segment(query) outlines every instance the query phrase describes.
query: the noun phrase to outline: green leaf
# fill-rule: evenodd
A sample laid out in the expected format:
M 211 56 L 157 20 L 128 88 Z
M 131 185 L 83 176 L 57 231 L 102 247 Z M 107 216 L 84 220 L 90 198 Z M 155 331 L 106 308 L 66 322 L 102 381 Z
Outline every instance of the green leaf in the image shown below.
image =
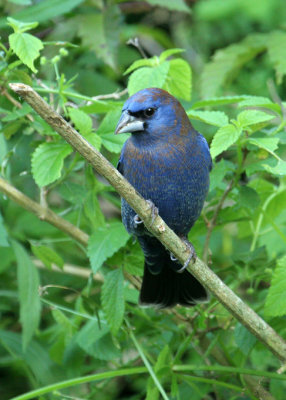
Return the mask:
M 260 53 L 265 50 L 265 34 L 254 34 L 249 36 L 240 43 L 233 44 L 223 49 L 217 50 L 211 62 L 206 65 L 201 76 L 201 94 L 203 98 L 215 96 L 219 89 L 221 89 L 223 85 L 227 80 L 229 82 L 237 75 L 233 72 L 236 71 L 253 58 Z
M 281 106 L 278 104 L 274 103 L 269 99 L 265 97 L 255 96 L 249 96 L 249 97 L 239 103 L 239 107 L 261 107 L 269 109 L 278 113 L 281 114 Z
M 232 124 L 229 124 L 225 126 L 220 128 L 216 133 L 212 141 L 210 150 L 212 158 L 215 158 L 217 155 L 226 150 L 233 144 L 237 141 L 242 131 Z
M 47 268 L 51 268 L 53 263 L 59 267 L 59 268 L 63 268 L 64 264 L 63 258 L 59 256 L 55 251 L 48 247 L 43 245 L 39 245 L 41 246 L 31 246 L 32 251 L 35 256 L 36 257 L 40 259 Z
M 14 33 L 9 36 L 9 43 L 11 47 L 14 52 L 24 64 L 28 66 L 33 72 L 37 72 L 36 68 L 34 67 L 34 63 L 35 59 L 39 57 L 41 48 L 43 50 L 43 44 L 40 39 L 31 35 L 27 33 Z
M 154 371 L 157 377 L 160 377 L 166 379 L 169 375 L 168 373 L 169 371 L 172 360 L 171 361 L 170 349 L 168 345 L 165 345 L 165 346 L 160 353 L 154 367 Z M 159 400 L 159 391 L 152 378 L 150 376 L 147 383 L 147 395 L 146 400 Z
M 274 67 L 276 71 L 277 83 L 281 84 L 284 76 L 286 73 L 286 49 L 285 45 L 286 39 L 286 33 L 282 31 L 277 31 L 270 33 L 267 37 L 266 43 L 269 57 L 270 57 L 270 61 L 274 64 Z
M 228 172 L 229 172 L 234 170 L 234 166 L 235 165 L 230 162 L 223 159 L 218 162 L 219 163 L 214 163 L 213 167 L 210 173 L 210 186 L 209 190 L 210 192 L 216 188 L 221 187 L 223 180 Z
M 266 150 L 267 151 L 273 152 L 278 148 L 279 138 L 269 137 L 257 138 L 259 137 L 254 138 L 250 138 L 252 137 L 248 138 L 248 143 L 250 143 L 258 147 Z
M 165 62 L 153 68 L 149 67 L 145 67 L 138 69 L 131 74 L 128 81 L 128 91 L 130 96 L 138 91 L 146 88 L 153 87 L 163 88 L 164 85 L 167 79 L 168 74 L 170 66 L 169 62 Z
M 224 112 L 218 111 L 195 111 L 191 109 L 191 110 L 187 111 L 187 114 L 190 119 L 193 119 L 201 121 L 214 126 L 221 127 L 227 125 L 229 121 L 227 116 Z
M 240 350 L 244 355 L 248 356 L 250 351 L 251 351 L 255 344 L 257 340 L 244 326 L 239 323 L 237 323 L 235 328 L 234 335 L 235 341 L 237 345 Z
M 286 290 L 286 256 L 284 256 L 277 261 L 277 265 L 274 272 L 272 277 L 271 284 L 266 300 L 265 309 L 264 308 L 265 313 L 269 316 L 276 317 L 286 315 L 286 298 L 285 294 Z
M 281 176 L 285 176 L 286 174 L 286 162 L 282 160 L 279 160 L 275 167 L 271 167 L 270 165 L 264 164 L 263 165 L 266 171 L 270 172 L 272 174 Z
M 276 117 L 274 116 L 266 113 L 262 111 L 254 110 L 245 110 L 240 113 L 239 113 L 237 117 L 237 121 L 240 127 L 244 129 L 245 128 L 249 126 L 257 124 L 268 121 Z
M 190 65 L 186 61 L 182 59 L 175 59 L 164 63 L 169 63 L 169 68 L 165 84 L 164 82 L 163 88 L 172 94 L 173 96 L 181 98 L 185 100 L 190 100 L 191 96 L 192 77 Z
M 4 225 L 2 216 L 0 211 L 0 247 L 9 247 L 8 239 L 8 235 L 6 229 Z
M 20 321 L 22 325 L 23 335 L 23 347 L 25 350 L 35 331 L 39 325 L 41 309 L 41 305 L 38 290 L 40 285 L 38 272 L 24 248 L 18 242 L 13 242 L 13 246 L 17 262 L 17 275 L 20 305 Z
M 15 33 L 22 33 L 29 30 L 36 28 L 38 26 L 38 22 L 25 22 L 19 21 L 10 17 L 7 17 L 8 25 L 10 25 L 13 29 Z
M 148 67 L 154 67 L 157 65 L 159 65 L 160 61 L 156 55 L 155 57 L 147 58 L 140 59 L 133 62 L 124 73 L 124 75 L 126 75 L 135 70 L 139 68 L 147 66 Z
M 168 49 L 162 52 L 159 57 L 160 63 L 164 62 L 166 59 L 173 55 L 178 54 L 186 51 L 184 50 L 186 49 L 174 48 L 172 49 Z
M 32 156 L 32 173 L 35 180 L 38 186 L 42 187 L 47 185 L 53 182 L 58 179 L 61 175 L 61 171 L 63 167 L 64 160 L 72 151 L 71 146 L 65 143 L 56 143 L 50 142 L 48 143 L 43 143 L 37 147 Z
M 152 5 L 167 8 L 170 10 L 178 11 L 183 12 L 190 13 L 191 11 L 189 7 L 188 8 L 184 1 L 185 0 L 175 0 L 177 1 L 171 0 L 147 0 L 148 3 Z
M 92 121 L 91 117 L 84 112 L 76 108 L 73 108 L 69 107 L 68 110 L 69 115 L 77 130 L 83 135 L 91 133 L 92 129 Z
M 239 203 L 241 207 L 245 207 L 246 208 L 250 211 L 252 212 L 259 206 L 260 202 L 260 198 L 256 190 L 248 186 L 241 186 L 239 190 Z
M 29 22 L 35 20 L 40 23 L 41 22 L 50 20 L 54 19 L 59 16 L 69 12 L 83 2 L 83 0 L 44 0 L 31 6 L 24 8 L 20 11 L 12 15 L 14 19 L 24 22 Z M 0 27 L 5 26 L 6 22 L 6 18 L 2 18 L 0 21 Z
M 115 4 L 104 9 L 104 11 L 97 14 L 91 14 L 81 15 L 77 20 L 79 37 L 82 37 L 83 45 L 90 49 L 93 49 L 99 58 L 103 59 L 103 61 L 115 69 L 116 67 L 116 59 L 119 42 L 119 35 L 120 17 L 121 17 L 118 6 Z
M 227 96 L 223 97 L 220 97 L 212 98 L 195 102 L 192 106 L 192 110 L 198 108 L 213 106 L 217 106 L 231 104 L 238 103 L 243 101 L 249 97 L 250 96 Z
M 124 315 L 125 304 L 123 283 L 124 283 L 123 273 L 121 268 L 109 272 L 105 277 L 104 283 L 102 288 L 101 297 L 101 301 L 104 313 L 106 318 L 108 322 L 112 333 L 116 334 L 120 328 L 122 324 Z
M 88 255 L 90 259 L 92 269 L 95 274 L 106 259 L 114 254 L 118 250 L 125 245 L 129 238 L 129 236 L 121 222 L 114 222 L 104 227 L 100 227 L 96 230 L 93 233 L 90 237 L 88 245 Z
M 97 135 L 100 137 L 105 148 L 111 152 L 118 153 L 120 152 L 124 142 L 128 139 L 129 135 L 127 134 L 114 135 L 115 129 L 121 114 L 121 110 L 117 110 L 108 112 L 102 121 L 97 131 Z

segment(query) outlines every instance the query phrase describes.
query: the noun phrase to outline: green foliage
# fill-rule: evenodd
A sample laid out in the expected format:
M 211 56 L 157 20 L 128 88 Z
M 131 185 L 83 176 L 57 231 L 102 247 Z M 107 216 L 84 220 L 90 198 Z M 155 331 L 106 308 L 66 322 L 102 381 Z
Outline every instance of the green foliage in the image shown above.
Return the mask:
M 12 0 L 0 6 L 0 93 L 0 348 L 1 398 L 24 398 L 29 390 L 37 390 L 33 398 L 130 399 L 146 398 L 154 400 L 163 396 L 170 399 L 221 399 L 256 398 L 242 376 L 245 367 L 263 379 L 263 387 L 275 398 L 283 398 L 285 391 L 285 374 L 275 374 L 281 363 L 213 298 L 206 304 L 189 309 L 179 308 L 165 312 L 138 307 L 138 278 L 143 276 L 144 257 L 138 243 L 132 242 L 120 221 L 120 198 L 111 186 L 93 171 L 86 161 L 25 103 L 9 89 L 9 82 L 22 82 L 32 86 L 92 145 L 98 149 L 115 167 L 127 135 L 114 135 L 124 100 L 138 90 L 152 86 L 166 89 L 181 101 L 194 127 L 205 136 L 210 146 L 213 159 L 209 193 L 202 215 L 190 232 L 190 238 L 201 258 L 208 235 L 208 256 L 211 268 L 285 339 L 285 273 L 286 219 L 285 58 L 285 0 L 207 0 L 195 2 L 156 0 L 144 2 L 81 0 Z M 44 221 L 50 210 L 90 236 L 87 246 Z M 15 202 L 16 190 L 12 197 L 3 190 L 2 179 L 42 206 L 42 212 L 36 216 L 30 212 L 29 202 L 22 206 Z

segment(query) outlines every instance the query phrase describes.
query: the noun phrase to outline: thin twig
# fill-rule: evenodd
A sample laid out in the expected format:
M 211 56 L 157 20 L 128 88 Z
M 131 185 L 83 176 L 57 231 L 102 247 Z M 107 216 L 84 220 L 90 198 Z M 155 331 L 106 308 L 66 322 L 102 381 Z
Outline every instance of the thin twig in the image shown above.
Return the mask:
M 126 43 L 127 45 L 131 45 L 137 48 L 143 58 L 147 58 L 147 56 L 142 47 L 140 43 L 138 38 L 137 37 L 129 39 Z
M 144 222 L 145 226 L 154 236 L 158 238 L 163 245 L 171 251 L 174 255 L 183 265 L 190 257 L 190 251 L 185 244 L 165 223 L 159 215 L 154 219 L 148 203 L 120 173 L 69 124 L 58 114 L 29 86 L 22 84 L 10 83 L 11 89 L 26 100 L 42 118 L 70 144 L 94 167 L 97 172 L 105 177 L 115 189 L 130 205 Z M 197 258 L 194 264 L 188 266 L 188 271 L 198 279 L 209 291 L 215 295 L 225 308 L 266 346 L 267 346 L 276 357 L 285 363 L 286 361 L 286 342 L 260 317 L 237 296 L 234 293 L 231 289 L 222 282 L 214 272 L 209 269 L 207 265 Z

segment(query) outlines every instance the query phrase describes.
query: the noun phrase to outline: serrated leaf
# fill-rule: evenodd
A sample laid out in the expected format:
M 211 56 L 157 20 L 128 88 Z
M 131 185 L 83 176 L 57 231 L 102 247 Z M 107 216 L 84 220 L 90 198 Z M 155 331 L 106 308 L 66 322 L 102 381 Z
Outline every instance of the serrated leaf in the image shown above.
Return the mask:
M 41 246 L 31 246 L 32 251 L 35 256 L 36 257 L 40 259 L 47 268 L 51 268 L 53 263 L 59 267 L 59 268 L 63 268 L 64 264 L 63 260 L 55 251 L 48 247 L 43 245 L 39 245 Z
M 124 73 L 123 75 L 126 75 L 139 68 L 147 66 L 147 67 L 151 67 L 155 66 L 159 64 L 159 61 L 158 57 L 152 57 L 150 58 L 146 58 L 137 60 L 132 63 Z
M 124 263 L 123 261 L 124 268 L 127 272 L 133 275 L 139 276 L 143 276 L 144 257 L 143 253 L 138 243 L 136 243 L 131 245 L 128 253 L 124 255 Z
M 90 237 L 88 245 L 88 254 L 93 272 L 96 273 L 102 264 L 107 258 L 111 256 L 118 250 L 125 245 L 129 238 L 129 234 L 128 234 L 123 226 L 120 222 L 114 222 L 104 227 L 100 227 L 94 231 Z
M 103 146 L 108 150 L 115 153 L 119 153 L 125 141 L 128 139 L 129 135 L 125 134 L 116 135 L 114 134 L 116 126 L 121 114 L 121 110 L 117 109 L 118 110 L 108 112 L 102 121 L 97 131 L 97 135 L 101 138 Z
M 94 50 L 98 57 L 113 68 L 116 68 L 116 56 L 119 43 L 119 34 L 120 18 L 121 16 L 117 5 L 115 4 L 105 8 L 104 11 L 96 14 L 91 14 L 81 15 L 78 19 L 78 32 L 83 41 L 83 45 L 88 47 L 90 49 Z
M 269 165 L 265 164 L 263 164 L 263 168 L 264 167 L 266 171 L 270 172 L 272 174 L 281 176 L 285 176 L 286 174 L 286 162 L 282 160 L 279 160 L 277 164 L 273 167 Z
M 104 313 L 113 334 L 117 333 L 121 326 L 123 321 L 125 307 L 124 290 L 123 284 L 124 280 L 122 271 L 121 267 L 117 269 L 109 272 L 105 277 L 104 283 L 102 288 L 101 297 L 101 301 Z
M 226 150 L 233 144 L 237 141 L 241 133 L 241 132 L 237 127 L 232 124 L 229 124 L 225 126 L 220 128 L 216 133 L 212 141 L 210 151 L 212 158 L 215 158 L 217 155 Z
M 147 0 L 148 3 L 152 5 L 167 8 L 170 10 L 178 11 L 183 12 L 190 13 L 191 11 L 189 7 L 188 8 L 184 1 L 185 0 L 175 0 L 177 1 L 171 0 Z
M 284 76 L 286 73 L 286 48 L 285 44 L 286 40 L 286 33 L 282 31 L 277 31 L 269 34 L 267 38 L 266 42 L 268 53 L 270 60 L 274 65 L 276 71 L 277 81 L 278 84 L 281 84 Z
M 27 22 L 19 21 L 13 18 L 9 17 L 7 17 L 8 25 L 9 25 L 13 28 L 14 32 L 19 33 L 17 32 L 22 33 L 29 30 L 36 28 L 38 26 L 38 22 Z
M 223 159 L 218 162 L 219 163 L 214 163 L 213 167 L 210 173 L 210 186 L 209 190 L 210 192 L 217 187 L 220 187 L 227 172 L 234 170 L 234 165 L 230 162 Z
M 32 156 L 32 173 L 35 180 L 38 186 L 42 187 L 47 185 L 53 182 L 58 179 L 61 175 L 61 171 L 63 167 L 64 160 L 72 151 L 71 146 L 65 143 L 56 143 L 50 142 L 48 143 L 43 143 L 37 147 Z
M 248 138 L 248 142 L 258 147 L 266 150 L 267 151 L 273 152 L 278 148 L 279 138 L 270 137 L 258 138 L 250 138 L 252 137 Z
M 143 67 L 133 72 L 129 78 L 128 83 L 128 91 L 130 96 L 138 91 L 146 88 L 155 87 L 162 88 L 166 82 L 170 66 L 168 61 L 163 63 L 153 68 L 149 67 Z
M 199 101 L 195 102 L 192 106 L 192 110 L 199 108 L 213 106 L 217 106 L 230 104 L 239 103 L 243 101 L 249 97 L 250 96 L 227 96 L 223 97 L 217 97 Z
M 13 242 L 13 247 L 17 262 L 17 276 L 20 305 L 20 321 L 22 325 L 23 337 L 23 348 L 25 349 L 30 341 L 36 329 L 38 328 L 40 319 L 41 305 L 38 290 L 40 285 L 38 272 L 24 248 L 18 242 Z
M 286 298 L 285 294 L 286 288 L 286 255 L 277 261 L 277 265 L 274 272 L 272 277 L 270 289 L 269 289 L 264 310 L 266 315 L 274 317 L 278 316 L 282 316 L 286 314 Z
M 170 61 L 166 61 L 163 63 L 169 63 L 169 69 L 167 74 L 166 81 L 162 87 L 173 95 L 173 96 L 181 98 L 185 100 L 190 100 L 191 96 L 192 80 L 192 75 L 190 66 L 185 60 L 181 59 L 175 59 Z
M 245 110 L 238 114 L 237 118 L 237 122 L 238 122 L 240 127 L 242 128 L 246 128 L 249 126 L 257 124 L 268 121 L 276 117 L 273 116 L 262 111 L 254 110 Z
M 43 48 L 43 44 L 41 40 L 27 33 L 14 33 L 9 36 L 9 43 L 11 47 L 14 52 L 22 62 L 30 68 L 33 72 L 37 72 L 36 68 L 34 67 L 34 63 L 35 59 L 39 57 L 40 52 Z
M 9 247 L 8 239 L 8 235 L 6 229 L 4 225 L 2 216 L 0 211 L 0 247 Z
M 174 48 L 173 49 L 169 49 L 164 51 L 161 53 L 159 58 L 160 62 L 162 62 L 166 60 L 169 57 L 173 55 L 178 54 L 186 51 L 184 50 L 186 49 Z
M 237 75 L 232 73 L 240 68 L 247 62 L 255 57 L 256 55 L 265 50 L 265 38 L 264 34 L 254 34 L 249 36 L 241 42 L 233 44 L 223 49 L 219 49 L 215 54 L 211 62 L 206 65 L 201 76 L 201 94 L 203 98 L 214 96 L 226 81 L 230 81 Z
M 71 106 L 68 110 L 69 115 L 76 128 L 83 136 L 88 134 L 91 133 L 92 129 L 92 120 L 89 115 L 88 115 L 83 111 L 80 110 L 76 108 L 71 108 Z
M 195 111 L 191 109 L 191 110 L 187 111 L 187 114 L 190 119 L 193 119 L 201 121 L 214 126 L 221 127 L 227 125 L 229 121 L 227 116 L 224 112 L 218 111 Z
M 265 97 L 255 96 L 249 96 L 248 98 L 244 100 L 239 103 L 239 107 L 261 107 L 269 109 L 281 114 L 281 106 L 278 104 L 274 103 L 269 99 Z

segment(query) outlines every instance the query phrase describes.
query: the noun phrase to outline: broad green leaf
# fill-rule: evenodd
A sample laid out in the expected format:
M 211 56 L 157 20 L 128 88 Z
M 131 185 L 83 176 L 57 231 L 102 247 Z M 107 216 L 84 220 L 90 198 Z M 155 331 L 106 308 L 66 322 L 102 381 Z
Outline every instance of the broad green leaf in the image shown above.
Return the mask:
M 282 176 L 286 175 L 286 162 L 280 159 L 276 165 L 277 166 L 272 167 L 266 164 L 263 164 L 264 167 L 266 171 L 270 172 L 272 174 Z
M 233 144 L 237 141 L 242 131 L 232 124 L 229 124 L 225 126 L 220 128 L 216 133 L 212 141 L 210 150 L 212 158 L 215 158 L 217 155 L 226 150 Z
M 219 89 L 221 89 L 225 82 L 230 81 L 237 75 L 232 72 L 236 71 L 249 61 L 265 50 L 265 38 L 264 34 L 254 34 L 249 36 L 241 42 L 233 44 L 223 49 L 217 50 L 211 62 L 206 65 L 201 76 L 201 94 L 203 98 L 215 96 Z
M 128 139 L 129 135 L 127 134 L 114 135 L 115 129 L 121 114 L 121 110 L 117 109 L 118 110 L 108 112 L 105 116 L 100 125 L 97 131 L 97 135 L 101 138 L 103 146 L 108 150 L 115 153 L 120 153 L 122 147 L 125 141 Z
M 163 88 L 172 94 L 173 96 L 181 98 L 185 100 L 190 100 L 191 96 L 192 80 L 192 75 L 190 66 L 185 60 L 181 59 L 173 59 L 164 63 L 169 63 L 169 68 L 165 84 L 164 82 Z
M 116 68 L 116 58 L 119 41 L 120 12 L 118 6 L 114 4 L 105 8 L 104 11 L 96 14 L 88 14 L 82 15 L 77 19 L 78 29 L 78 34 L 82 39 L 83 45 L 90 49 L 94 50 L 98 57 L 113 68 Z
M 124 259 L 123 263 L 124 269 L 125 270 L 132 275 L 141 276 L 143 275 L 144 257 L 143 253 L 138 243 L 137 242 L 134 244 L 130 245 L 129 251 L 128 252 L 124 254 Z
M 276 75 L 278 84 L 281 84 L 284 76 L 286 73 L 286 48 L 285 44 L 286 40 L 286 33 L 282 31 L 277 31 L 270 33 L 267 37 L 266 43 L 269 57 L 270 57 L 270 61 L 274 64 L 274 67 L 276 71 Z
M 71 106 L 68 110 L 69 115 L 76 128 L 83 136 L 92 132 L 92 120 L 89 115 L 88 115 L 83 111 L 80 110 L 76 108 L 71 108 Z
M 169 57 L 173 55 L 181 53 L 186 51 L 184 49 L 176 48 L 172 48 L 174 49 L 169 49 L 162 52 L 159 57 L 160 63 L 164 61 Z
M 6 229 L 4 225 L 2 216 L 0 211 L 0 247 L 9 247 L 8 239 L 8 235 Z
M 217 106 L 230 104 L 239 103 L 243 101 L 249 97 L 250 96 L 226 96 L 224 97 L 220 97 L 207 99 L 195 102 L 192 106 L 192 110 L 198 108 Z
M 190 119 L 193 119 L 201 121 L 214 126 L 221 127 L 227 125 L 229 121 L 227 116 L 224 112 L 218 111 L 195 111 L 191 109 L 191 110 L 187 111 L 187 115 L 188 115 Z
M 248 142 L 258 147 L 266 150 L 267 151 L 273 152 L 278 148 L 279 138 L 270 137 L 258 138 L 250 138 L 252 137 L 248 138 Z
M 124 246 L 129 238 L 129 236 L 121 222 L 113 222 L 104 227 L 100 227 L 92 233 L 89 240 L 88 249 L 88 254 L 93 272 L 96 273 L 106 259 L 114 254 L 118 250 L 123 246 Z
M 285 294 L 286 290 L 286 255 L 277 261 L 277 265 L 274 272 L 272 277 L 271 284 L 266 300 L 265 309 L 265 313 L 269 316 L 276 317 L 286 315 L 286 298 Z
M 128 91 L 130 96 L 140 90 L 147 88 L 154 87 L 163 88 L 166 82 L 170 66 L 169 62 L 165 62 L 153 68 L 149 67 L 144 67 L 140 68 L 133 72 L 129 78 L 128 83 Z
M 124 75 L 126 75 L 130 73 L 139 68 L 144 67 L 155 67 L 155 66 L 160 64 L 160 60 L 155 56 L 156 57 L 146 58 L 140 59 L 133 62 L 124 73 Z
M 165 345 L 165 346 L 160 353 L 154 367 L 154 371 L 157 377 L 160 377 L 165 379 L 169 377 L 168 371 L 170 368 L 171 362 L 172 362 L 170 354 L 170 349 L 168 345 Z M 149 377 L 147 383 L 147 395 L 146 400 L 159 400 L 159 391 L 152 378 L 153 377 Z
M 12 15 L 13 18 L 23 22 L 27 22 L 34 21 L 41 22 L 50 20 L 69 12 L 83 2 L 83 0 L 44 0 L 31 6 L 24 8 L 20 11 Z M 6 22 L 6 18 L 0 18 L 0 27 L 5 26 Z
M 38 272 L 26 251 L 19 243 L 13 241 L 13 246 L 17 262 L 17 277 L 19 294 L 20 304 L 20 321 L 22 325 L 23 337 L 23 349 L 26 349 L 35 331 L 39 325 L 41 309 L 41 305 L 38 290 L 40 285 Z
M 8 23 L 13 29 L 15 33 L 22 33 L 29 30 L 36 28 L 38 26 L 38 22 L 25 22 L 19 21 L 13 18 L 9 17 L 7 19 Z
M 257 340 L 244 326 L 237 322 L 234 333 L 234 338 L 237 346 L 240 350 L 245 356 L 248 356 L 250 351 L 251 351 L 255 344 Z
M 244 207 L 248 209 L 252 212 L 259 206 L 260 202 L 260 198 L 256 190 L 248 186 L 241 186 L 239 190 L 239 203 L 241 207 Z
M 59 267 L 59 268 L 63 268 L 64 264 L 62 257 L 58 255 L 55 251 L 48 247 L 43 245 L 39 245 L 41 246 L 31 246 L 32 251 L 35 256 L 36 257 L 40 259 L 47 268 L 51 268 L 53 263 Z
M 101 101 L 97 100 L 99 101 L 93 101 L 93 104 L 92 104 L 79 108 L 87 113 L 93 113 L 100 114 L 104 113 L 104 114 L 110 111 L 115 111 L 119 109 L 121 110 L 124 103 L 121 101 Z
M 37 72 L 36 68 L 34 67 L 34 63 L 35 59 L 39 57 L 40 52 L 43 48 L 43 44 L 40 39 L 27 33 L 14 33 L 9 36 L 9 42 L 11 47 L 14 52 L 24 64 L 28 66 L 33 72 Z
M 4 117 L 1 120 L 7 122 L 17 120 L 21 118 L 26 115 L 32 111 L 32 108 L 26 103 L 24 103 L 22 107 L 19 109 L 17 108 L 10 113 Z
M 32 156 L 32 170 L 33 176 L 38 186 L 42 187 L 47 185 L 53 182 L 58 179 L 61 175 L 61 171 L 63 167 L 64 160 L 72 151 L 71 146 L 65 143 L 55 143 L 51 142 L 49 143 L 43 143 L 37 147 Z
M 228 172 L 230 172 L 234 170 L 234 164 L 224 159 L 223 159 L 218 162 L 219 163 L 214 163 L 213 167 L 210 173 L 210 186 L 209 190 L 210 192 L 217 187 L 221 187 L 223 180 Z
M 124 280 L 122 271 L 121 267 L 117 269 L 109 272 L 105 277 L 104 283 L 102 287 L 101 297 L 101 301 L 104 313 L 110 327 L 112 333 L 116 334 L 120 328 L 122 324 L 124 315 L 125 304 L 124 293 L 124 287 L 123 289 Z
M 243 128 L 253 125 L 268 121 L 276 117 L 273 115 L 268 114 L 262 111 L 256 110 L 245 110 L 238 114 L 237 118 L 237 122 L 238 122 L 240 127 Z
M 64 182 L 63 182 L 59 188 L 59 192 L 62 198 L 63 198 L 69 202 L 76 205 L 82 206 L 85 202 L 88 194 L 85 186 L 71 182 L 66 181 Z
M 239 107 L 261 107 L 269 109 L 281 114 L 281 106 L 278 104 L 274 103 L 269 99 L 265 97 L 255 96 L 249 96 L 249 97 L 239 103 Z
M 105 226 L 105 218 L 103 213 L 102 212 L 97 195 L 95 188 L 94 188 L 88 192 L 85 197 L 84 206 L 84 213 L 88 219 L 92 229 L 97 229 L 97 228 Z
M 185 4 L 184 0 L 175 0 L 177 1 L 171 0 L 147 0 L 148 3 L 152 5 L 167 8 L 170 10 L 178 11 L 183 12 L 190 13 L 191 11 L 191 9 Z

